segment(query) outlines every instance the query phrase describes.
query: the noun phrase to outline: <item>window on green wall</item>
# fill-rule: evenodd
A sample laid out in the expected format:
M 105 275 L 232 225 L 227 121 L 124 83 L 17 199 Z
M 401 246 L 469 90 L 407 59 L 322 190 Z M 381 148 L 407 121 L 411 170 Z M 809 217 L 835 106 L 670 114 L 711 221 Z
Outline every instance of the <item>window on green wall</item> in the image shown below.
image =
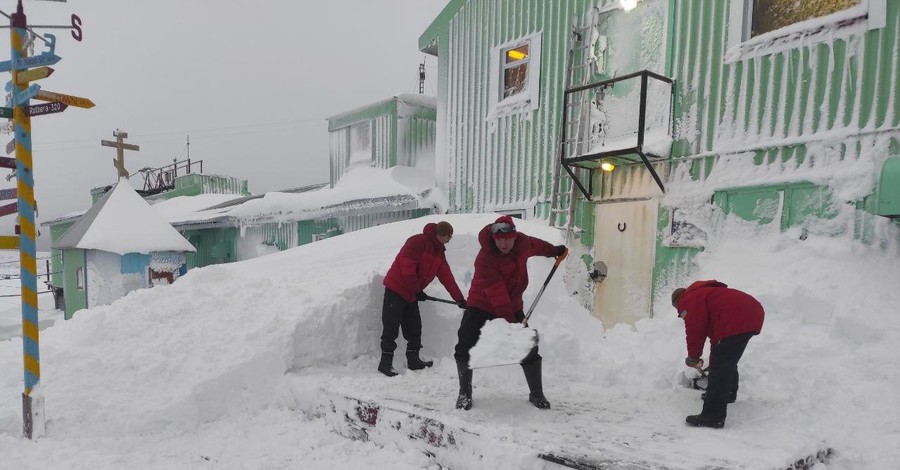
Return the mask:
M 527 84 L 529 59 L 529 44 L 526 43 L 518 46 L 506 49 L 503 54 L 503 58 L 502 95 L 504 99 L 522 92 L 525 88 Z
M 825 16 L 845 10 L 860 4 L 862 0 L 754 0 L 753 5 L 751 29 L 750 36 L 753 37 L 811 19 Z
M 370 163 L 372 159 L 372 151 L 371 126 L 369 122 L 362 122 L 354 125 L 350 127 L 349 136 L 349 165 L 360 163 Z
M 536 33 L 531 35 L 506 42 L 491 49 L 492 62 L 490 68 L 491 77 L 489 81 L 490 93 L 492 101 L 488 119 L 538 109 L 539 99 L 541 47 L 541 33 Z
M 845 30 L 852 33 L 885 27 L 887 0 L 732 0 L 729 15 L 729 40 L 726 61 L 740 59 L 750 56 L 765 54 L 831 39 L 835 30 Z

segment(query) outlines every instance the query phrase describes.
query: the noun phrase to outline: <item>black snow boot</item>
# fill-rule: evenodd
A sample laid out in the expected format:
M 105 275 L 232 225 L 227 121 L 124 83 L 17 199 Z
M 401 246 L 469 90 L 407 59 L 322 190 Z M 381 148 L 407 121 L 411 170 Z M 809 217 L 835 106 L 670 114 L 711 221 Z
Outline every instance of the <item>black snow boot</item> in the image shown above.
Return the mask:
M 407 350 L 406 355 L 408 363 L 408 368 L 411 370 L 420 370 L 429 367 L 433 367 L 433 361 L 422 361 L 419 356 L 419 350 Z
M 459 377 L 459 381 L 460 385 L 459 390 L 459 395 L 456 402 L 456 408 L 459 409 L 468 410 L 472 408 L 472 378 L 473 372 L 468 366 L 468 364 L 457 360 L 457 366 Z
M 701 414 L 688 416 L 686 418 L 687 425 L 694 427 L 706 427 L 718 429 L 723 428 L 725 423 L 727 403 L 716 403 L 704 402 L 703 408 Z
M 529 398 L 529 402 L 539 409 L 550 409 L 551 405 L 544 395 L 542 389 L 542 361 L 539 360 L 522 364 L 522 368 L 530 391 Z
M 378 367 L 378 371 L 385 375 L 389 377 L 393 377 L 399 374 L 395 371 L 394 371 L 392 366 L 393 356 L 393 352 L 382 352 L 381 359 Z

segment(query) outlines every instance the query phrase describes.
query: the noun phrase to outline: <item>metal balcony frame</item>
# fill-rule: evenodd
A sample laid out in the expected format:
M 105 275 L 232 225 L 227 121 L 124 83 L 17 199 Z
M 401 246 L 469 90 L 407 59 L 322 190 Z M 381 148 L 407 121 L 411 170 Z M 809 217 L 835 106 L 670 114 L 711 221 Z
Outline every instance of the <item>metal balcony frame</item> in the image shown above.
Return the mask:
M 564 97 L 559 152 L 560 163 L 587 200 L 592 200 L 593 183 L 592 178 L 588 177 L 588 185 L 587 189 L 571 167 L 584 168 L 593 171 L 595 168 L 578 165 L 578 163 L 589 161 L 601 161 L 606 158 L 618 157 L 624 155 L 637 154 L 649 171 L 659 187 L 665 194 L 665 187 L 643 148 L 647 107 L 648 80 L 652 78 L 670 84 L 670 91 L 669 135 L 673 133 L 672 111 L 674 99 L 674 80 L 647 70 L 643 70 L 622 76 L 589 84 L 567 88 L 564 93 Z M 570 95 L 592 88 L 606 88 L 618 82 L 635 78 L 639 76 L 641 82 L 638 126 L 637 145 L 633 147 L 605 152 L 600 152 L 569 158 L 565 157 L 567 141 L 566 129 L 568 128 L 568 112 Z

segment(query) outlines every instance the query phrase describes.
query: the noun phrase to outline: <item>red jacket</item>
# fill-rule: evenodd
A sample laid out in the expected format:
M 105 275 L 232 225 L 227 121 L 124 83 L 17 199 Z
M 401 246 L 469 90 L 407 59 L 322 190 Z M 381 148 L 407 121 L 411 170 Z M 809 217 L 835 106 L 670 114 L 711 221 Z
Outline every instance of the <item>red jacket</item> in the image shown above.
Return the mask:
M 445 246 L 437 239 L 435 223 L 429 223 L 423 229 L 423 233 L 415 235 L 407 239 L 387 273 L 383 283 L 385 287 L 397 293 L 408 302 L 414 301 L 416 293 L 423 291 L 437 277 L 455 301 L 463 300 L 464 298 L 453 276 L 445 257 Z
M 725 284 L 715 280 L 695 281 L 688 287 L 681 296 L 678 303 L 678 313 L 687 312 L 683 317 L 685 324 L 688 357 L 698 358 L 702 356 L 706 337 L 714 345 L 723 338 L 745 333 L 759 334 L 764 321 L 764 310 L 760 303 L 750 295 L 738 290 L 730 288 Z
M 522 296 L 528 284 L 527 259 L 533 256 L 555 257 L 557 252 L 555 246 L 545 241 L 517 232 L 515 244 L 511 251 L 504 255 L 499 252 L 493 242 L 490 231 L 492 223 L 481 230 L 478 237 L 481 247 L 475 261 L 473 278 L 467 300 L 467 306 L 482 310 L 513 323 L 515 322 L 515 313 L 524 309 Z

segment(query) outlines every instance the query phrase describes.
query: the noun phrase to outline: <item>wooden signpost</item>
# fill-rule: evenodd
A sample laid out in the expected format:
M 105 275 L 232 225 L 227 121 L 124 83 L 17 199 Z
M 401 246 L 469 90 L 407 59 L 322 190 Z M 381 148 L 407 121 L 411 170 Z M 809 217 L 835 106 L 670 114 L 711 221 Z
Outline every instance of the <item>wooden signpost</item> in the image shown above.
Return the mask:
M 18 212 L 17 237 L 0 235 L 0 249 L 20 249 L 20 262 L 23 360 L 24 364 L 23 421 L 23 436 L 30 439 L 44 434 L 44 408 L 42 394 L 32 396 L 32 392 L 40 383 L 39 332 L 37 291 L 36 242 L 36 203 L 34 197 L 34 168 L 32 152 L 31 117 L 61 112 L 69 106 L 91 108 L 95 104 L 88 98 L 41 90 L 40 86 L 31 82 L 47 78 L 55 71 L 49 66 L 59 62 L 62 58 L 55 54 L 55 36 L 48 33 L 39 35 L 29 26 L 23 9 L 22 0 L 18 0 L 15 13 L 6 16 L 10 19 L 10 61 L 0 61 L 0 72 L 11 72 L 9 108 L 0 108 L 0 117 L 13 118 L 14 138 L 6 147 L 7 153 L 16 152 L 16 158 L 0 157 L 0 168 L 16 168 L 17 187 L 14 194 L 16 202 L 0 206 L 0 217 Z M 47 49 L 37 55 L 29 56 L 28 40 L 32 33 L 43 41 Z M 70 28 L 73 36 L 78 42 L 82 39 L 81 19 L 73 14 Z M 0 200 L 12 198 L 13 192 L 5 191 L 0 194 Z M 45 105 L 30 105 L 31 98 L 49 102 Z

